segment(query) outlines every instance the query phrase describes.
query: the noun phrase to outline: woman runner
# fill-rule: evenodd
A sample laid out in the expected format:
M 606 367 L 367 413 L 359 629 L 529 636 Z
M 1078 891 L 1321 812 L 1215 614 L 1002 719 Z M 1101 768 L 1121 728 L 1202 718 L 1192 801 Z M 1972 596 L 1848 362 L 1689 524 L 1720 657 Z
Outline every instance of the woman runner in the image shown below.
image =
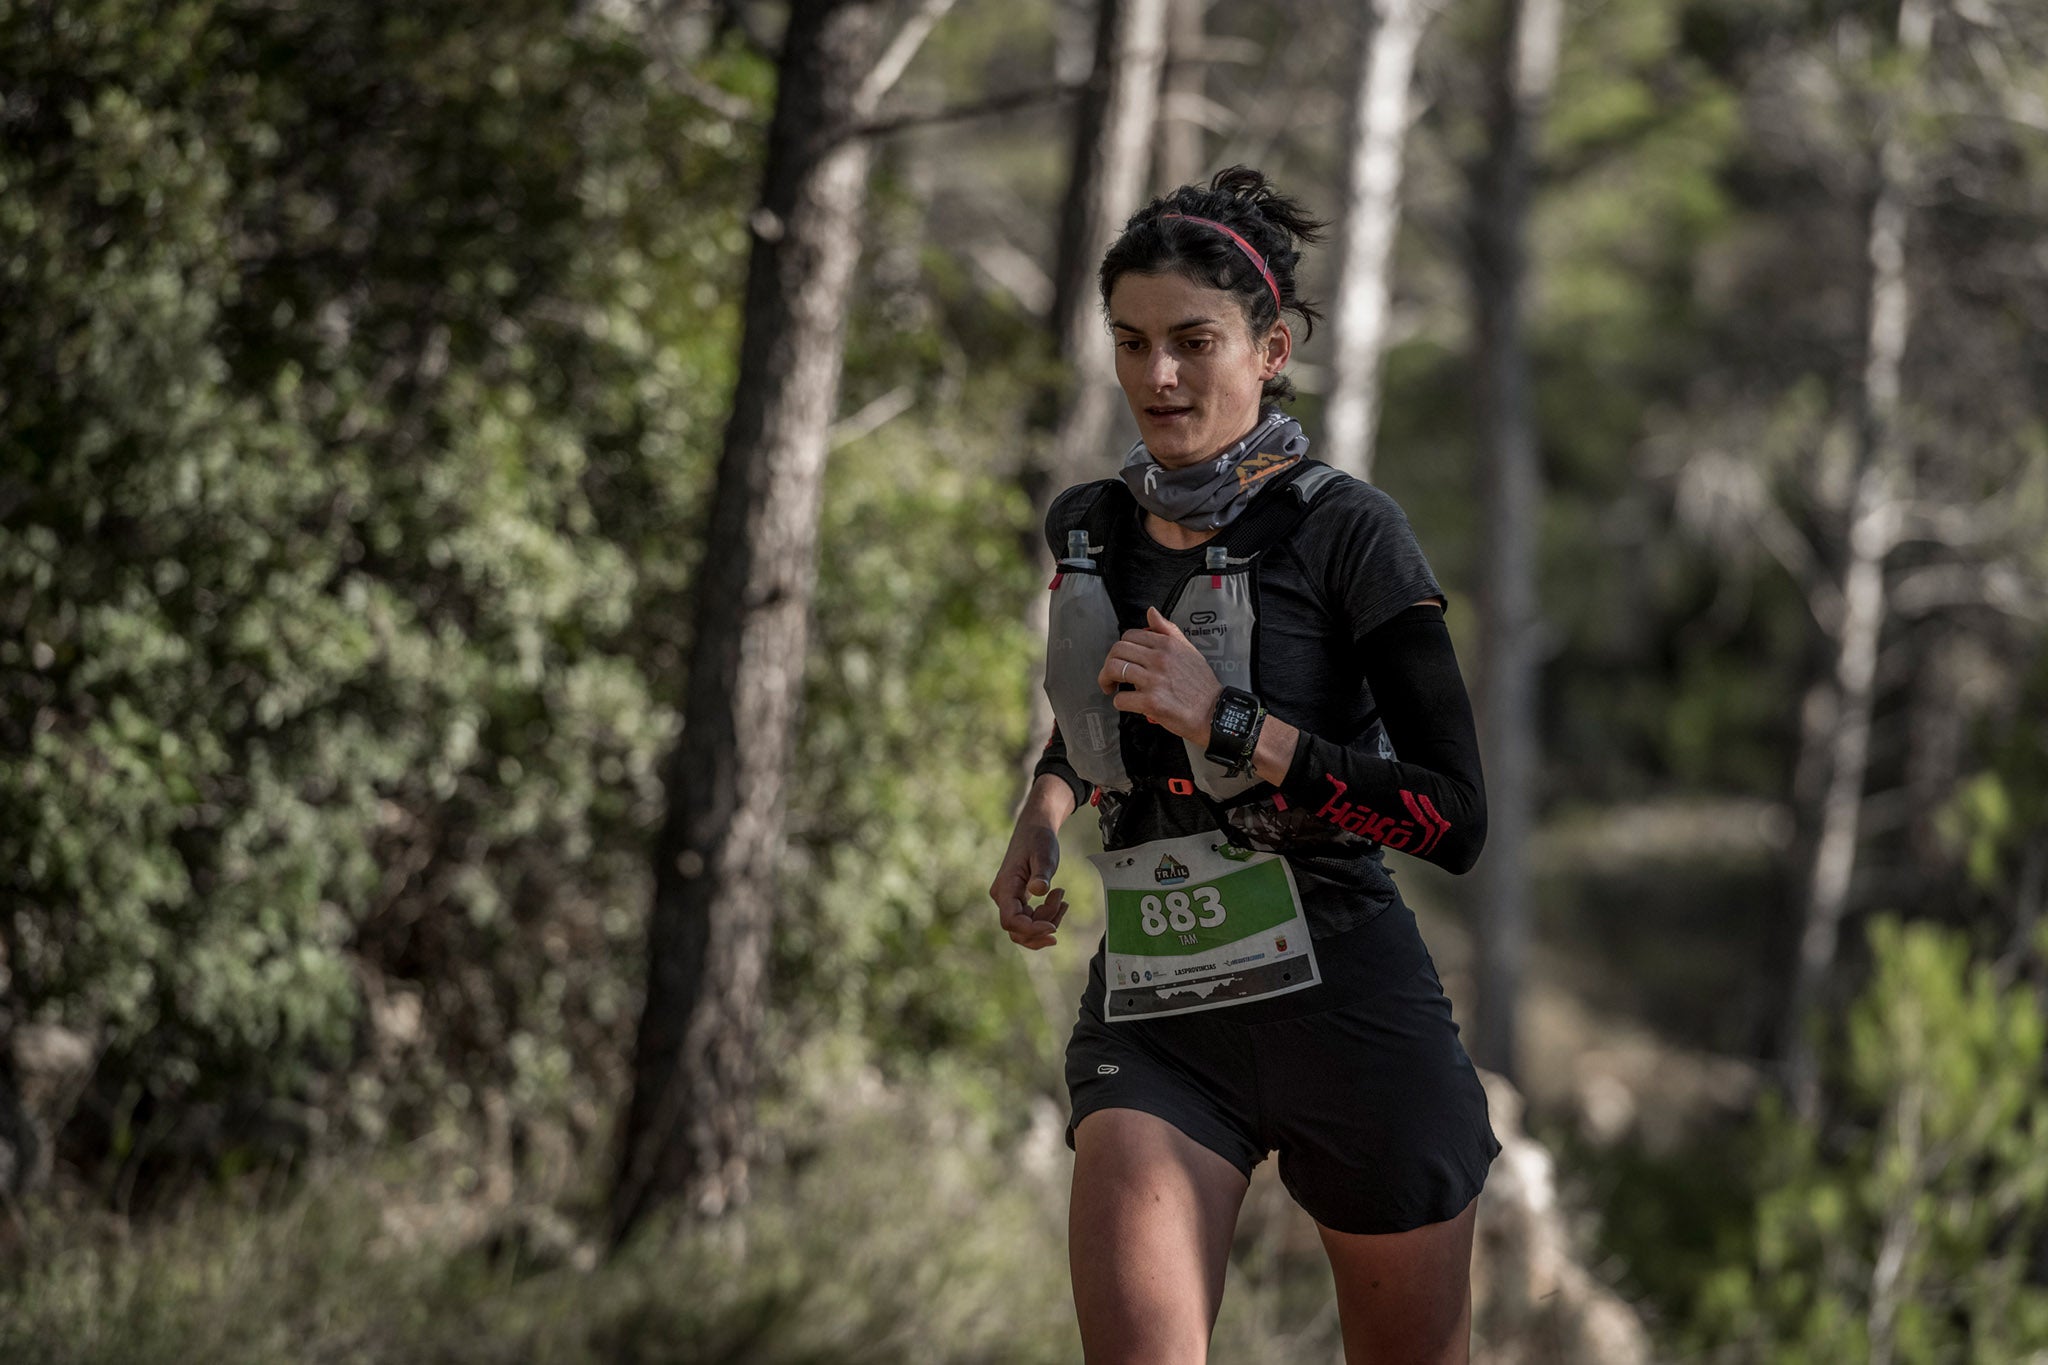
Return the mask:
M 1046 685 L 1058 719 L 990 891 L 1006 933 L 1025 949 L 1051 947 L 1067 903 L 1053 882 L 1061 823 L 1083 802 L 1098 806 L 1109 926 L 1093 959 L 1066 1057 L 1074 1164 L 1069 1232 L 1071 1281 L 1086 1358 L 1095 1365 L 1185 1365 L 1206 1360 L 1236 1220 L 1252 1168 L 1276 1149 L 1283 1184 L 1315 1221 L 1332 1266 L 1347 1361 L 1423 1365 L 1468 1360 L 1474 1203 L 1499 1144 L 1432 962 L 1382 856 L 1390 848 L 1465 872 L 1484 841 L 1484 795 L 1470 708 L 1443 619 L 1444 598 L 1397 504 L 1376 488 L 1306 458 L 1307 439 L 1284 412 L 1293 311 L 1311 332 L 1317 312 L 1294 291 L 1299 244 L 1319 240 L 1321 225 L 1252 169 L 1235 167 L 1159 198 L 1131 218 L 1098 272 L 1120 383 L 1141 436 L 1116 478 L 1071 487 L 1052 504 L 1045 530 L 1057 557 Z

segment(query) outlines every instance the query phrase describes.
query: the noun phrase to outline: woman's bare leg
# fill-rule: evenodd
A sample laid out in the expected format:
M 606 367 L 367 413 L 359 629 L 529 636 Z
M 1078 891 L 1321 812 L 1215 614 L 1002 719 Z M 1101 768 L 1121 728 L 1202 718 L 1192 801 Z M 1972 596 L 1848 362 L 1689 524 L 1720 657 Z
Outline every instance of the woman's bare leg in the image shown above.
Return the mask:
M 1345 1234 L 1317 1224 L 1333 1270 L 1347 1365 L 1468 1365 L 1471 1319 L 1470 1268 L 1477 1197 L 1461 1213 L 1445 1221 L 1399 1233 L 1376 1235 Z
M 1091 1112 L 1077 1125 L 1069 1231 L 1070 1273 L 1087 1365 L 1199 1365 L 1206 1360 L 1209 1340 L 1220 1304 L 1231 1241 L 1248 1181 L 1226 1158 L 1194 1141 L 1161 1117 L 1133 1109 L 1111 1108 Z

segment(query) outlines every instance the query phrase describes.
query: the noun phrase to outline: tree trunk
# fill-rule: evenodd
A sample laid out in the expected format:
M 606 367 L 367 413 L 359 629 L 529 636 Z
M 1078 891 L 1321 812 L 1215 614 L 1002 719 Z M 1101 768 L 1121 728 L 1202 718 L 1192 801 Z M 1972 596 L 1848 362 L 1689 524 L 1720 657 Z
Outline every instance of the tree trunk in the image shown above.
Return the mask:
M 1153 140 L 1150 182 L 1159 191 L 1205 179 L 1204 122 L 1206 108 L 1205 0 L 1168 0 L 1166 48 L 1167 59 L 1162 73 L 1157 135 Z
M 1430 12 L 1421 0 L 1376 0 L 1373 23 L 1362 25 L 1353 72 L 1350 138 L 1336 296 L 1332 369 L 1322 436 L 1325 460 L 1361 479 L 1369 479 L 1379 411 L 1380 369 L 1388 332 L 1391 263 L 1399 222 L 1403 150 L 1412 118 L 1412 80 L 1416 55 Z
M 767 943 L 783 834 L 784 784 L 800 699 L 823 467 L 841 372 L 846 303 L 856 264 L 869 158 L 868 143 L 851 133 L 865 113 L 860 88 L 877 50 L 876 0 L 794 0 L 787 25 L 748 274 L 740 366 L 716 480 L 684 704 L 682 735 L 667 772 L 668 812 L 655 846 L 647 996 L 638 1034 L 633 1092 L 621 1135 L 611 1210 L 613 1245 L 620 1243 L 659 1200 L 679 1195 L 698 1213 L 713 1216 L 743 1200 L 747 1191 L 755 1044 L 762 1018 Z
M 1479 474 L 1481 507 L 1479 724 L 1483 743 L 1488 815 L 1487 849 L 1479 870 L 1477 1063 L 1512 1078 L 1516 1077 L 1518 997 L 1531 926 L 1527 849 L 1539 760 L 1536 730 L 1537 604 L 1535 586 L 1542 489 L 1523 329 L 1526 264 L 1525 238 L 1534 144 L 1554 78 L 1562 17 L 1561 0 L 1505 0 L 1503 29 L 1491 75 L 1488 149 L 1474 176 L 1471 266 L 1476 310 L 1482 434 Z
M 1820 747 L 1826 780 L 1807 876 L 1799 957 L 1783 1030 L 1786 1046 L 1784 1077 L 1796 1113 L 1810 1121 L 1818 1117 L 1821 1101 L 1816 1053 L 1808 1032 L 1809 1014 L 1820 1001 L 1837 955 L 1841 923 L 1848 906 L 1862 823 L 1879 640 L 1888 612 L 1885 560 L 1896 544 L 1902 507 L 1903 466 L 1898 436 L 1902 367 L 1910 329 L 1910 297 L 1906 271 L 1909 161 L 1895 115 L 1873 162 L 1875 180 L 1866 225 L 1866 282 L 1863 368 L 1858 393 L 1856 464 L 1841 571 L 1841 610 L 1830 636 L 1833 652 L 1827 722 L 1808 737 Z M 1898 21 L 1899 48 L 1916 62 L 1925 55 L 1931 35 L 1931 16 L 1923 0 L 1902 0 Z

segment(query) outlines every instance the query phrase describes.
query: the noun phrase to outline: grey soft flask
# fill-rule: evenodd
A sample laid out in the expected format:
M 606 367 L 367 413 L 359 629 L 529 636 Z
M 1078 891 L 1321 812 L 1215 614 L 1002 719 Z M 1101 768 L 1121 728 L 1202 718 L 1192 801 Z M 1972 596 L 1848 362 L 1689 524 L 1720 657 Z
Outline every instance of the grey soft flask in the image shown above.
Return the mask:
M 1069 532 L 1067 552 L 1053 581 L 1048 620 L 1045 690 L 1065 740 L 1069 762 L 1081 777 L 1099 787 L 1127 791 L 1131 785 L 1118 740 L 1121 714 L 1097 682 L 1104 659 L 1121 635 L 1115 609 L 1095 560 L 1090 557 L 1085 529 Z

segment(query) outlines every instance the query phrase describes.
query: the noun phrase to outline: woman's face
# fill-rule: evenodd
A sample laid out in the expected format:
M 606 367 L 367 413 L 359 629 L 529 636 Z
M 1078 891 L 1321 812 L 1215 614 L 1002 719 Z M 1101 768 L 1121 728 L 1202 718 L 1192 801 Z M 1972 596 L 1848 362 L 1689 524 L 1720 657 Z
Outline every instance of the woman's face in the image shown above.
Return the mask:
M 1116 349 L 1116 373 L 1144 443 L 1161 465 L 1179 469 L 1214 455 L 1248 432 L 1258 420 L 1263 383 L 1283 369 L 1291 353 L 1291 334 L 1283 321 L 1255 342 L 1241 306 L 1231 293 L 1195 282 L 1180 273 L 1126 274 L 1117 279 L 1109 299 L 1109 318 Z

